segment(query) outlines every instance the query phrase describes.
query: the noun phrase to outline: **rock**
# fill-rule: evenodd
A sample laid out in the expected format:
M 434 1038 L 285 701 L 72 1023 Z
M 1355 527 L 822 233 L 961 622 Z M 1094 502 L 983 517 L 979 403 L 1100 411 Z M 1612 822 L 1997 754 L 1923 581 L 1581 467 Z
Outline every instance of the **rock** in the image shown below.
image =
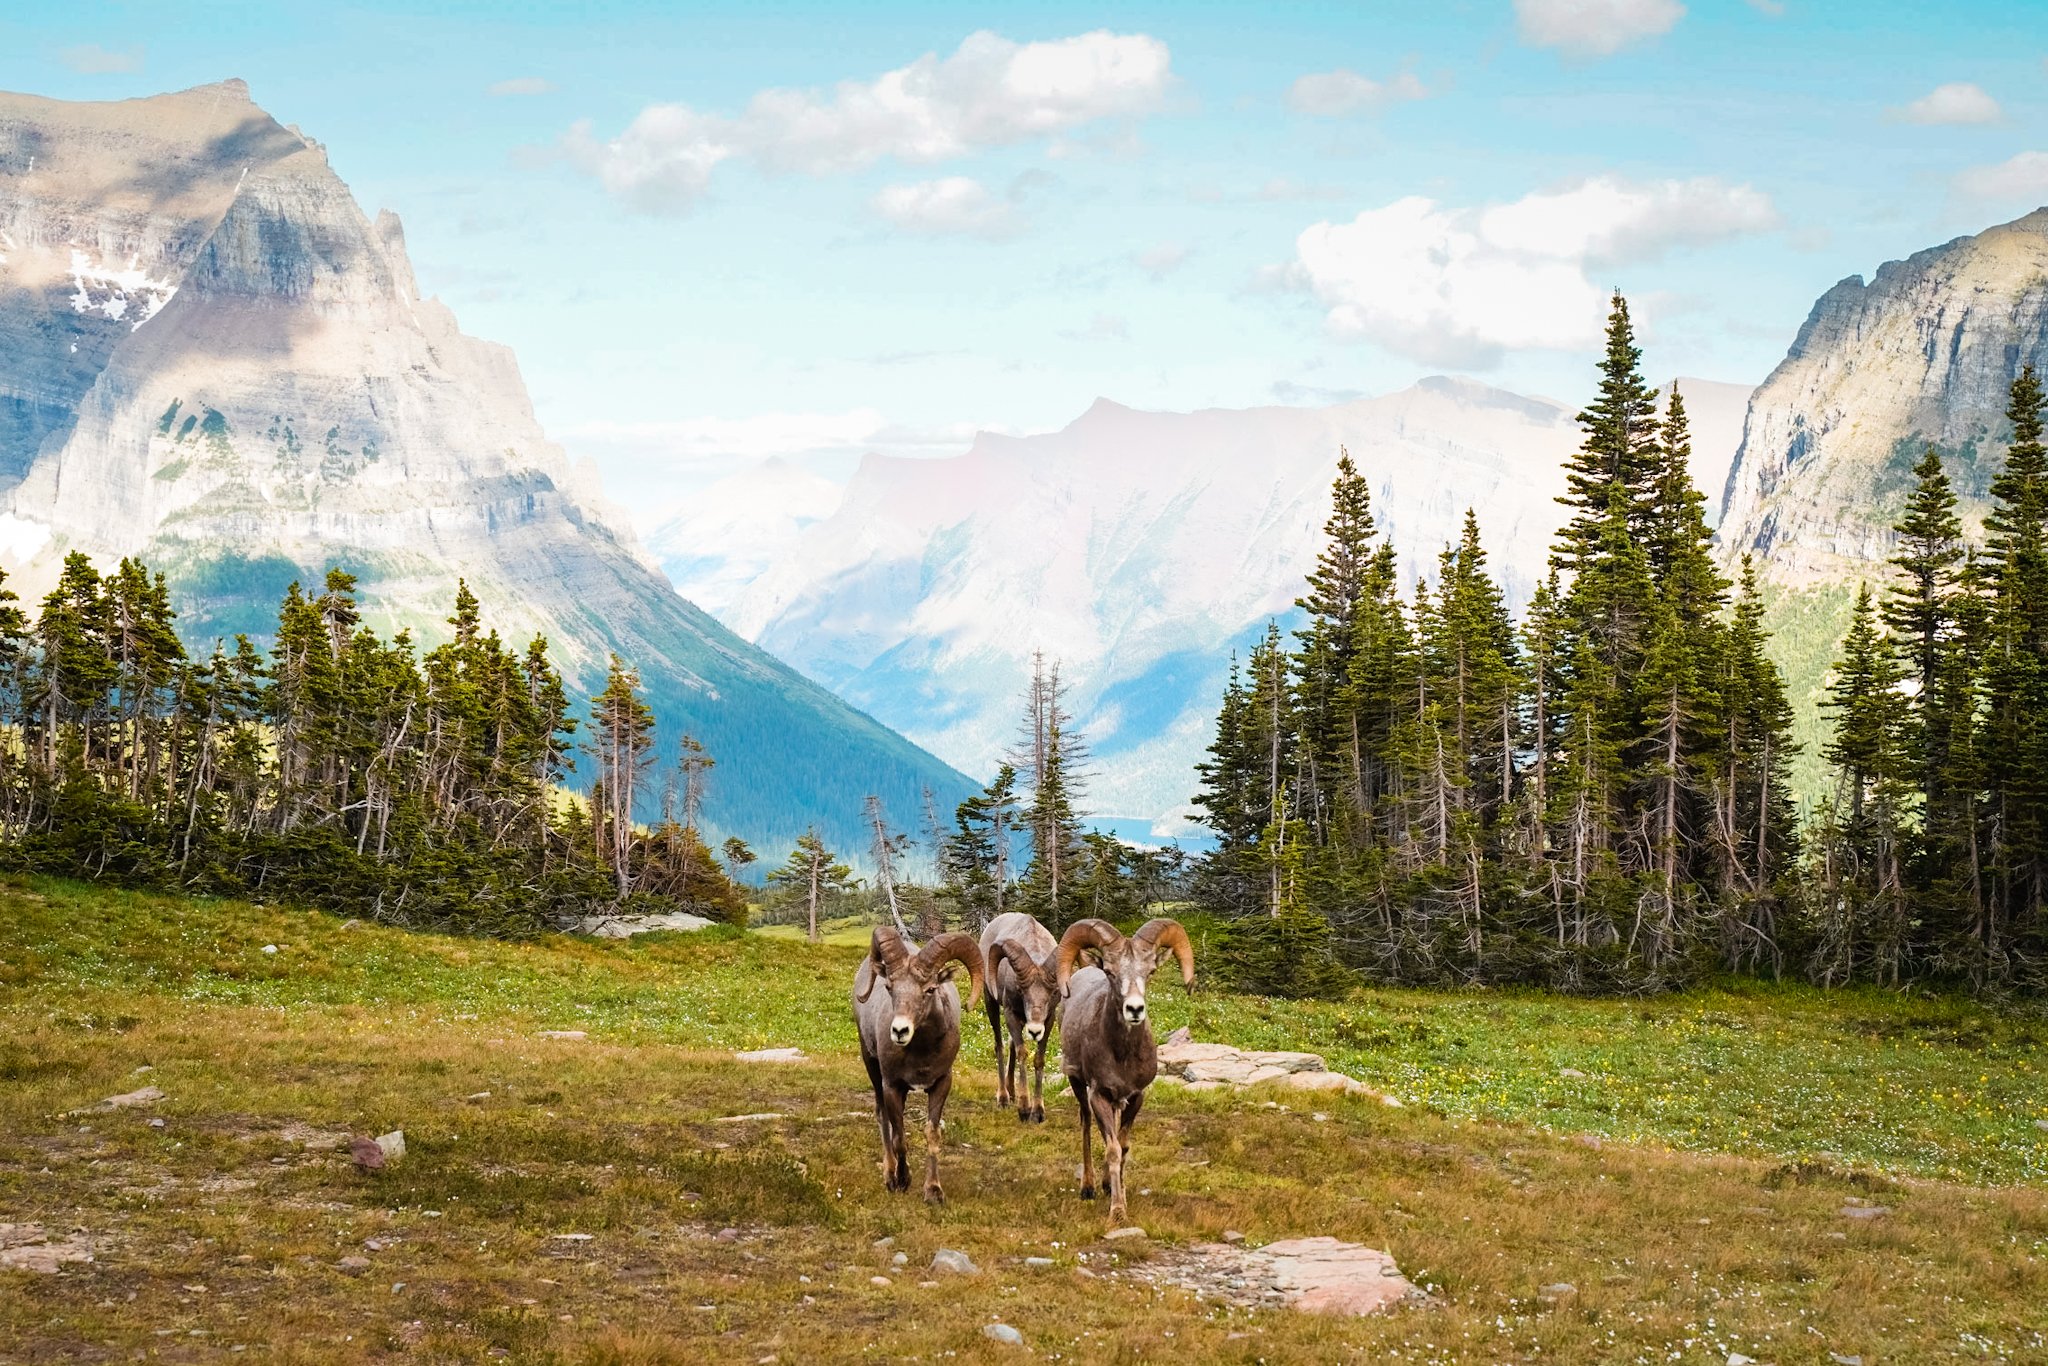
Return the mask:
M 1577 1287 L 1571 1283 L 1559 1282 L 1539 1287 L 1538 1298 L 1546 1302 L 1555 1303 L 1577 1296 Z
M 713 1122 L 732 1123 L 768 1121 L 779 1120 L 789 1118 L 786 1114 L 779 1112 L 756 1112 L 752 1113 L 717 1117 Z
M 732 1227 L 725 1227 L 717 1231 L 713 1236 L 714 1241 L 727 1242 L 737 1242 L 740 1236 L 739 1229 Z
M 550 1239 L 556 1241 L 581 1242 L 589 1242 L 594 1240 L 594 1235 L 583 1232 L 567 1232 L 548 1235 Z
M 1141 1226 L 1125 1226 L 1108 1231 L 1103 1236 L 1104 1241 L 1114 1241 L 1132 1238 L 1142 1238 L 1147 1236 L 1146 1232 Z
M 1863 1358 L 1859 1355 L 1840 1354 L 1829 1352 L 1829 1359 L 1836 1366 L 1863 1366 Z
M 58 1274 L 65 1263 L 89 1263 L 94 1260 L 93 1243 L 84 1233 L 75 1232 L 63 1238 L 52 1239 L 41 1225 L 32 1223 L 0 1223 L 0 1270 L 11 1269 L 41 1274 Z
M 363 1240 L 363 1246 L 370 1251 L 383 1251 L 403 1240 L 396 1237 L 370 1237 Z
M 907 1266 L 909 1260 L 907 1254 L 899 1251 L 894 1254 L 890 1259 L 893 1266 L 900 1267 Z
M 1221 1236 L 1222 1240 L 1225 1244 L 1235 1245 L 1243 1242 L 1245 1235 L 1234 1229 L 1224 1231 Z
M 652 932 L 693 932 L 708 928 L 716 922 L 704 917 L 683 913 L 634 916 L 608 916 L 586 917 L 577 922 L 578 932 L 598 938 L 621 939 Z
M 763 1049 L 747 1052 L 736 1052 L 734 1056 L 735 1060 L 744 1063 L 782 1063 L 801 1062 L 806 1060 L 801 1049 L 793 1047 Z
M 369 1258 L 358 1255 L 349 1255 L 341 1258 L 336 1264 L 340 1269 L 348 1271 L 355 1271 L 367 1269 L 373 1264 Z
M 1012 1346 L 1022 1346 L 1024 1342 L 1021 1332 L 1013 1326 L 1001 1323 L 991 1323 L 983 1327 L 982 1332 L 985 1337 L 1002 1344 Z
M 1288 1088 L 1305 1091 L 1327 1091 L 1354 1094 L 1366 1093 L 1369 1088 L 1352 1078 L 1340 1073 L 1325 1071 L 1303 1071 L 1281 1074 L 1280 1079 Z
M 1874 1220 L 1888 1215 L 1892 1212 L 1889 1207 L 1874 1205 L 1853 1205 L 1845 1205 L 1840 1212 L 1843 1217 L 1859 1220 Z
M 1726 1366 L 1757 1366 L 1756 1359 L 1739 1352 L 1731 1351 L 1726 1358 Z
M 350 1139 L 348 1146 L 351 1158 L 358 1169 L 365 1171 L 380 1171 L 386 1164 L 386 1154 L 381 1144 L 375 1139 L 364 1137 L 355 1137 Z
M 872 1245 L 877 1251 L 889 1249 L 895 1245 L 896 1239 L 892 1236 L 886 1236 L 876 1240 Z
M 166 1126 L 166 1121 L 159 1117 L 153 1117 L 148 1122 L 148 1127 L 155 1129 L 164 1129 Z
M 935 1272 L 953 1275 L 971 1276 L 980 1274 L 980 1270 L 967 1254 L 957 1250 L 941 1248 L 934 1253 L 929 1269 Z
M 343 921 L 337 928 L 345 931 L 360 928 L 363 922 L 356 918 L 350 918 Z
M 1245 1085 L 1299 1072 L 1322 1072 L 1328 1069 L 1321 1055 L 1295 1052 L 1264 1052 L 1240 1050 L 1227 1045 L 1190 1042 L 1164 1044 L 1157 1050 L 1162 1073 L 1172 1073 L 1191 1083 L 1214 1081 L 1234 1085 Z
M 583 1040 L 588 1037 L 586 1031 L 578 1029 L 565 1029 L 561 1030 L 542 1030 L 539 1037 L 555 1040 Z
M 2034 1122 L 2036 1128 L 2044 1131 L 2048 1131 L 2048 1119 L 2038 1119 Z
M 1191 1028 L 1185 1025 L 1175 1029 L 1169 1034 L 1164 1042 L 1164 1046 L 1170 1048 L 1191 1043 L 1193 1039 Z
M 882 1275 L 877 1275 L 869 1277 L 869 1283 L 874 1286 L 879 1287 L 887 1287 L 893 1284 L 890 1278 Z
M 1421 1295 L 1415 1286 L 1400 1275 L 1393 1258 L 1387 1253 L 1324 1236 L 1278 1241 L 1250 1254 L 1270 1264 L 1272 1281 L 1294 1308 L 1306 1312 L 1358 1317 L 1375 1313 Z
M 396 1130 L 377 1136 L 374 1141 L 381 1151 L 387 1162 L 395 1162 L 404 1158 L 406 1151 L 404 1134 L 402 1130 Z
M 492 1093 L 487 1090 L 478 1092 L 472 1093 L 465 1097 L 466 1100 L 472 1102 L 479 1102 L 491 1098 Z
M 1029 1256 L 1024 1259 L 1024 1266 L 1034 1269 L 1046 1269 L 1055 1265 L 1054 1259 L 1042 1256 Z
M 1570 1067 L 1559 1068 L 1558 1074 L 1561 1078 L 1574 1079 L 1585 1079 L 1588 1074 L 1578 1069 Z
M 154 1086 L 145 1086 L 137 1090 L 105 1098 L 98 1102 L 98 1108 L 105 1110 L 129 1109 L 150 1105 L 165 1097 L 165 1092 Z

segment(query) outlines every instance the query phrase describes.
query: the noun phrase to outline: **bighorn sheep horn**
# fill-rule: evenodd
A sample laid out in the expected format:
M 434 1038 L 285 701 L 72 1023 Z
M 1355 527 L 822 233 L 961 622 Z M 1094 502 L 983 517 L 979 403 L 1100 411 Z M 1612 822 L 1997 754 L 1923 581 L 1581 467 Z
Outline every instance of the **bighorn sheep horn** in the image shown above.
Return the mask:
M 1133 938 L 1157 949 L 1171 949 L 1178 959 L 1184 986 L 1192 987 L 1194 980 L 1194 957 L 1191 943 L 1185 929 L 1177 921 L 1167 918 L 1157 918 L 1149 921 L 1136 932 Z
M 1028 983 L 1033 980 L 1034 975 L 1042 972 L 1042 965 L 1031 957 L 1029 952 L 1021 942 L 1014 938 L 1005 938 L 997 941 L 989 947 L 986 963 L 991 992 L 1000 966 L 1006 959 L 1021 983 Z
M 1070 985 L 1079 955 L 1086 949 L 1113 949 L 1122 939 L 1121 932 L 1104 919 L 1088 918 L 1076 922 L 1067 928 L 1059 942 L 1056 972 L 1056 983 L 1063 998 L 1070 996 Z
M 978 943 L 970 936 L 956 931 L 935 935 L 916 955 L 915 968 L 923 977 L 935 976 L 942 965 L 954 960 L 966 966 L 970 976 L 970 987 L 965 999 L 978 999 L 983 992 L 986 969 Z
M 856 1002 L 865 1003 L 883 973 L 877 969 L 884 968 L 891 972 L 899 970 L 910 957 L 898 931 L 889 926 L 878 926 L 873 930 L 868 960 L 863 966 L 856 989 Z

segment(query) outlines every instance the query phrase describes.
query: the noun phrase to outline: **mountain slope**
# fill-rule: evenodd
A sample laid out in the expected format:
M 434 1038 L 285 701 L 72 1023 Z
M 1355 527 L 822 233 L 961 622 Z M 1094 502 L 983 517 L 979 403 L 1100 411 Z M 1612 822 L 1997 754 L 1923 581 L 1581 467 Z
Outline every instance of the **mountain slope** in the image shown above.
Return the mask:
M 1193 766 L 1208 742 L 1229 652 L 1290 606 L 1318 548 L 1339 448 L 1347 446 L 1373 484 L 1376 517 L 1399 549 L 1407 572 L 1433 571 L 1437 553 L 1457 535 L 1466 507 L 1477 508 L 1493 564 L 1518 602 L 1533 585 L 1558 520 L 1562 459 L 1579 441 L 1572 410 L 1465 381 L 1434 378 L 1395 395 L 1332 407 L 1148 414 L 1101 400 L 1063 431 L 1018 439 L 983 434 L 964 455 L 936 461 L 867 457 L 832 515 L 811 526 L 723 615 L 739 630 L 955 763 L 976 771 L 991 767 L 1009 740 L 1033 648 L 1058 658 L 1099 761 L 1091 810 L 1170 820 L 1193 792 Z
M 149 99 L 90 105 L 0 95 L 0 549 L 26 598 L 42 590 L 65 551 L 141 555 L 172 575 L 189 637 L 265 628 L 284 585 L 339 564 L 357 572 L 369 622 L 438 639 L 458 575 L 466 576 L 503 635 L 547 634 L 566 672 L 588 690 L 614 650 L 640 668 L 668 744 L 687 728 L 719 758 L 709 813 L 717 826 L 778 846 L 813 821 L 843 845 L 858 840 L 861 797 L 873 790 L 906 820 L 927 784 L 945 798 L 965 789 L 961 776 L 737 636 L 676 595 L 639 549 L 626 525 L 538 428 L 510 351 L 463 335 L 444 306 L 419 296 L 395 216 L 367 220 L 316 144 L 257 109 L 239 81 Z
M 1774 656 L 1784 670 L 1804 748 L 1794 780 L 1811 797 L 1825 790 L 1819 701 L 1848 620 L 1858 581 L 1883 582 L 1896 545 L 1891 529 L 1913 484 L 1911 467 L 1930 443 L 1942 451 L 1968 535 L 1977 535 L 2010 433 L 2004 414 L 2011 381 L 2025 363 L 2048 372 L 2048 208 L 1881 266 L 1869 283 L 1851 276 L 1820 297 L 1783 361 L 1753 396 L 1728 484 L 1719 537 L 1730 568 L 1745 553 L 1753 553 L 1769 594 Z

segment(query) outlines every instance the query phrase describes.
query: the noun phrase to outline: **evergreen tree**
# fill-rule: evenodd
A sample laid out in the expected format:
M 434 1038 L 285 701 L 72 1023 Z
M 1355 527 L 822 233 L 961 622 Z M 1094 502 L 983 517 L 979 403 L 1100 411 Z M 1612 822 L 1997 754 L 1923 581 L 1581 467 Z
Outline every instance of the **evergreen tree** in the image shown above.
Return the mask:
M 639 674 L 612 655 L 605 688 L 592 703 L 590 751 L 597 768 L 592 804 L 599 845 L 614 876 L 620 900 L 631 892 L 634 804 L 653 758 L 654 716 L 641 698 Z
M 827 910 L 852 889 L 851 869 L 827 848 L 814 827 L 799 837 L 785 864 L 769 875 L 768 881 L 801 901 L 805 909 L 808 941 L 812 943 L 820 942 L 819 922 L 822 908 Z

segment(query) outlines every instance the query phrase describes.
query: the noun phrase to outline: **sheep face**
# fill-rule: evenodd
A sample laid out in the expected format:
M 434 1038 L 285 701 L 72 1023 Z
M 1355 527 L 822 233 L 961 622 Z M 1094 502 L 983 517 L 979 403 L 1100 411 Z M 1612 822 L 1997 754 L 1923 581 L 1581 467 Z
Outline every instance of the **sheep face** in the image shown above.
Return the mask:
M 898 1049 L 908 1046 L 921 1027 L 939 1028 L 946 1018 L 939 1011 L 940 991 L 952 981 L 957 968 L 964 966 L 969 973 L 972 993 L 980 994 L 984 969 L 979 948 L 970 937 L 956 933 L 941 934 L 916 953 L 909 952 L 896 931 L 884 926 L 874 932 L 869 959 L 856 984 L 856 1002 L 864 1007 L 877 989 L 887 990 L 889 1001 L 888 1038 Z
M 954 979 L 956 964 L 948 963 L 935 973 L 928 974 L 917 971 L 913 960 L 895 971 L 881 970 L 877 985 L 887 991 L 892 1007 L 888 1028 L 890 1041 L 898 1047 L 908 1046 L 920 1025 L 928 1021 L 936 1010 L 938 991 Z
M 1151 975 L 1170 956 L 1178 960 L 1185 984 L 1193 985 L 1193 951 L 1183 928 L 1175 921 L 1155 919 L 1127 938 L 1103 920 L 1084 920 L 1069 928 L 1061 941 L 1057 977 L 1060 988 L 1064 993 L 1081 953 L 1092 951 L 1108 981 L 1112 998 L 1118 1002 L 1118 1018 L 1129 1029 L 1145 1026 L 1148 1015 L 1146 996 Z
M 1134 938 L 1127 938 L 1113 949 L 1102 951 L 1101 966 L 1110 983 L 1112 994 L 1120 1003 L 1119 1019 L 1128 1027 L 1143 1026 L 1148 1018 L 1147 991 L 1152 974 L 1170 953 L 1158 946 L 1144 943 Z

